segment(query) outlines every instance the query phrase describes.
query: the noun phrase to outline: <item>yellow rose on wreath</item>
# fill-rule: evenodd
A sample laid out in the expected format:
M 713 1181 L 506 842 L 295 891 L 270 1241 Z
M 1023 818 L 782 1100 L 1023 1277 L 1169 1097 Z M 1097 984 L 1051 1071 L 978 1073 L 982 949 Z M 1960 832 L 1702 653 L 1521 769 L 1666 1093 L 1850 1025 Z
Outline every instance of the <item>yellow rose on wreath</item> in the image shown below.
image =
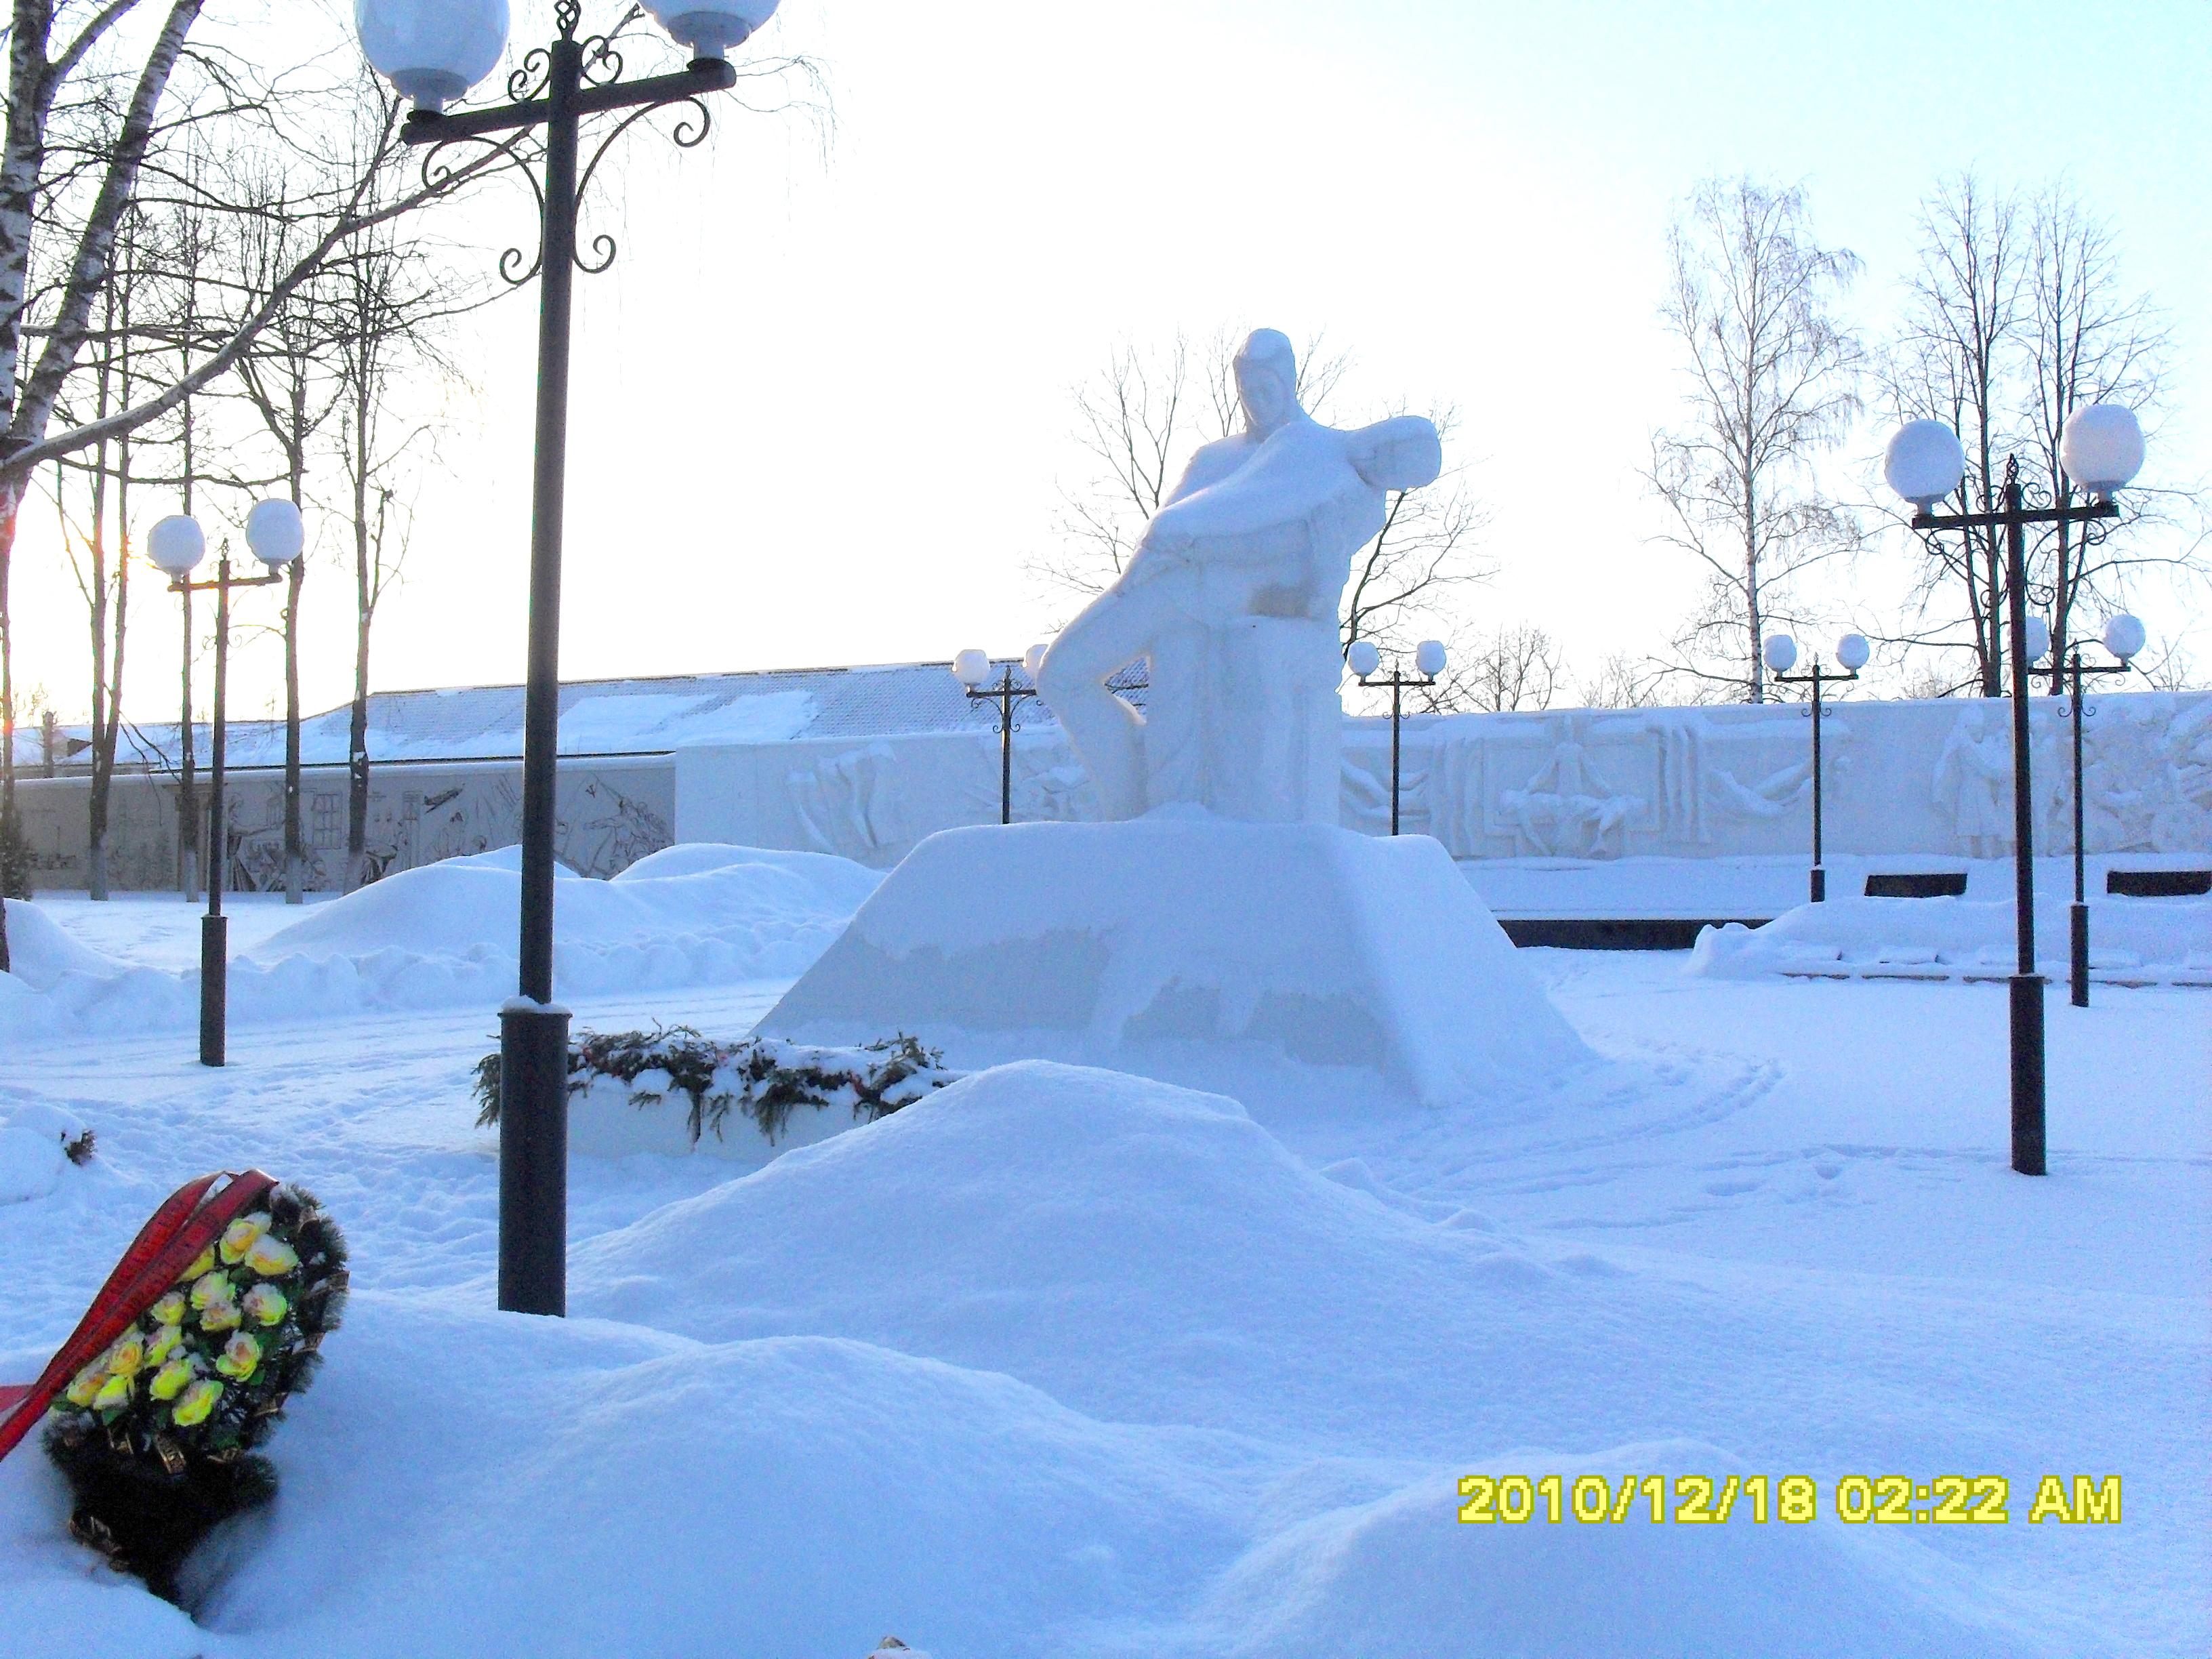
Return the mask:
M 281 1277 L 291 1272 L 300 1265 L 300 1258 L 293 1247 L 280 1239 L 264 1235 L 256 1239 L 246 1254 L 244 1264 L 255 1273 L 265 1278 Z
M 119 1408 L 129 1404 L 133 1378 L 128 1375 L 111 1375 L 94 1396 L 91 1405 L 94 1409 L 102 1411 Z
M 213 1269 L 216 1264 L 216 1254 L 215 1246 L 210 1245 L 179 1275 L 179 1284 L 196 1280 Z
M 155 1401 L 167 1401 L 174 1400 L 194 1378 L 194 1368 L 187 1358 L 177 1358 L 163 1365 L 149 1382 L 149 1393 Z
M 79 1372 L 64 1391 L 64 1397 L 70 1405 L 82 1408 L 89 1407 L 107 1378 L 104 1358 L 91 1362 Z
M 245 1259 L 254 1244 L 270 1228 L 272 1218 L 267 1212 L 257 1212 L 234 1220 L 226 1230 L 220 1242 L 220 1255 L 224 1263 L 235 1264 Z
M 210 1304 L 200 1315 L 201 1329 L 206 1332 L 214 1333 L 236 1328 L 241 1322 L 240 1310 L 235 1301 Z
M 205 1420 L 222 1398 L 223 1386 L 213 1379 L 203 1379 L 188 1388 L 172 1412 L 173 1420 L 178 1427 L 192 1427 Z
M 275 1326 L 283 1319 L 289 1304 L 283 1292 L 273 1285 L 264 1283 L 254 1286 L 247 1291 L 240 1304 L 244 1315 L 264 1326 Z
M 191 1287 L 190 1297 L 191 1305 L 195 1310 L 202 1310 L 214 1303 L 227 1303 L 234 1300 L 234 1290 L 228 1275 L 216 1272 L 210 1272 L 197 1279 Z
M 146 1346 L 143 1363 L 146 1367 L 158 1366 L 169 1357 L 183 1340 L 183 1332 L 180 1327 L 173 1324 L 164 1324 L 158 1328 L 152 1340 Z
M 224 1375 L 242 1382 L 250 1378 L 261 1361 L 261 1347 L 258 1340 L 249 1334 L 240 1332 L 230 1339 L 222 1354 L 216 1362 L 216 1369 Z
M 150 1316 L 159 1325 L 178 1326 L 184 1317 L 187 1305 L 185 1297 L 180 1291 L 172 1291 L 158 1299 L 149 1310 Z
M 112 1345 L 104 1361 L 106 1369 L 111 1375 L 128 1377 L 136 1374 L 144 1363 L 146 1345 L 143 1334 L 133 1325 Z

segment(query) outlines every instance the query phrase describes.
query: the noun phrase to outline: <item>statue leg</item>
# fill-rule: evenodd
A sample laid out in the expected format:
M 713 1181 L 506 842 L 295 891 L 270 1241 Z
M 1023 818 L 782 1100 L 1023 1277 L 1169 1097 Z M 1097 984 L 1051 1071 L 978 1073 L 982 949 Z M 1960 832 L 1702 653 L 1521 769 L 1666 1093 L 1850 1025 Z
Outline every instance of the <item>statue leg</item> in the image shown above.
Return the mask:
M 1059 721 L 1097 787 L 1105 818 L 1119 820 L 1141 817 L 1147 808 L 1141 715 L 1106 687 L 1107 678 L 1147 652 L 1158 624 L 1170 619 L 1165 607 L 1145 592 L 1115 589 L 1099 597 L 1062 630 L 1048 651 L 1037 677 L 1040 696 Z

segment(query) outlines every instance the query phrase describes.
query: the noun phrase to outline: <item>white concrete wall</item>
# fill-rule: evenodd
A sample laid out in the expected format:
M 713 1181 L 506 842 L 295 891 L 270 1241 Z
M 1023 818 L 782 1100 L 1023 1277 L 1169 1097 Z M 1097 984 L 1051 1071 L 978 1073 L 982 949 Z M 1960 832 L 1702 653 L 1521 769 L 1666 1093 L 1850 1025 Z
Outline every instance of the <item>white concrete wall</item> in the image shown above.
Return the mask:
M 1804 704 L 1419 718 L 1406 722 L 1401 783 L 1402 827 L 1436 836 L 1461 860 L 1802 858 L 1811 841 L 1810 721 Z M 586 873 L 608 875 L 674 838 L 830 852 L 886 869 L 936 830 L 998 820 L 1000 751 L 995 733 L 964 732 L 689 747 L 672 756 L 565 762 L 562 769 L 562 857 Z M 1926 702 L 1832 702 L 1823 720 L 1826 849 L 1834 857 L 2006 858 L 2012 845 L 2009 702 L 1960 699 Z M 2212 694 L 2109 693 L 2091 696 L 2086 757 L 2088 848 L 2093 854 L 2212 854 Z M 375 773 L 372 843 L 392 869 L 513 842 L 519 835 L 519 765 L 383 767 Z M 1055 725 L 1035 716 L 1014 737 L 1012 799 L 1017 821 L 1095 818 L 1096 796 Z M 110 878 L 119 887 L 167 885 L 174 877 L 174 785 L 165 780 L 118 779 Z M 82 885 L 85 781 L 23 780 L 19 788 L 47 886 Z M 2039 696 L 2033 709 L 2037 850 L 2071 850 L 2070 704 Z M 265 885 L 281 880 L 278 781 L 270 773 L 233 778 L 233 878 Z M 1347 721 L 1341 806 L 1346 825 L 1381 835 L 1389 824 L 1389 722 Z M 343 840 L 343 770 L 311 771 L 305 792 L 316 886 L 335 884 Z M 336 836 L 316 834 L 318 803 L 337 811 Z

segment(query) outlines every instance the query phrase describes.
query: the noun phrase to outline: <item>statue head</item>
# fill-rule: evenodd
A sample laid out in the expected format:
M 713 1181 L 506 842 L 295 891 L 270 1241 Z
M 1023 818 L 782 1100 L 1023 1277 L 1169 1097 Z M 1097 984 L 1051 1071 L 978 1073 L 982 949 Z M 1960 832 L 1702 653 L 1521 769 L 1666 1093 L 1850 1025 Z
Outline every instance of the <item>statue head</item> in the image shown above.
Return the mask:
M 1302 412 L 1297 403 L 1295 353 L 1289 338 L 1279 331 L 1265 328 L 1254 331 L 1234 356 L 1233 371 L 1249 433 L 1262 440 Z

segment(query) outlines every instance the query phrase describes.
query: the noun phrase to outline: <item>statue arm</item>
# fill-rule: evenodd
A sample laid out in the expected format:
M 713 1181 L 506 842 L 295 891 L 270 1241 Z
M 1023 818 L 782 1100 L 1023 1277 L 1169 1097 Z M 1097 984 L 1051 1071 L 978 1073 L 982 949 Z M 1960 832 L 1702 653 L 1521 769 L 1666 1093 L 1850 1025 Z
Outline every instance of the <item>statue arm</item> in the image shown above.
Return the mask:
M 1240 434 L 1202 446 L 1194 453 L 1178 483 L 1162 503 L 1163 510 L 1232 474 L 1249 457 L 1255 447 L 1249 437 Z
M 1350 459 L 1364 481 L 1372 487 L 1389 492 L 1422 488 L 1436 481 L 1442 470 L 1441 437 L 1433 423 L 1423 416 L 1407 416 L 1380 422 L 1348 434 Z

